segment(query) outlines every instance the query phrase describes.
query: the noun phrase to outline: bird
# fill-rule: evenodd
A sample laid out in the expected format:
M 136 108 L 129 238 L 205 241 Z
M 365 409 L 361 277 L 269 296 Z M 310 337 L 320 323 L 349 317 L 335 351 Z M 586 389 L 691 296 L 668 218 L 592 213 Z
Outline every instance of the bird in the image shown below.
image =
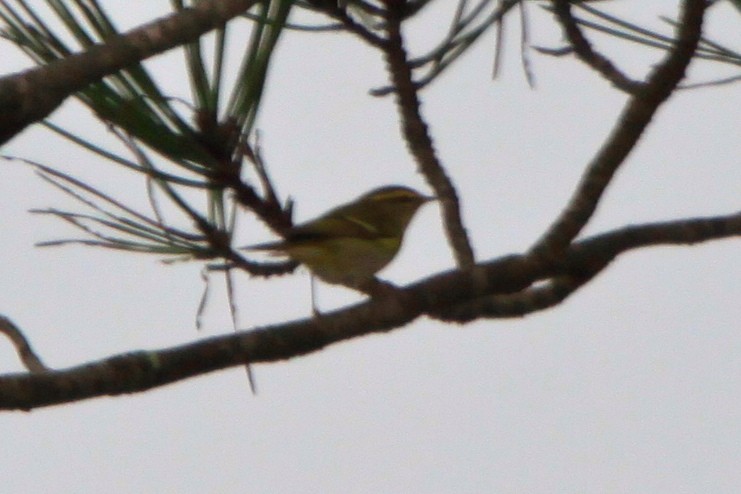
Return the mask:
M 245 250 L 264 251 L 277 255 L 284 255 L 308 268 L 311 273 L 326 283 L 342 285 L 370 294 L 381 283 L 374 275 L 391 262 L 399 252 L 407 227 L 420 207 L 436 198 L 424 195 L 409 187 L 398 185 L 390 185 L 375 189 L 352 201 L 334 208 L 316 218 L 294 226 L 286 231 L 282 240 L 248 246 Z

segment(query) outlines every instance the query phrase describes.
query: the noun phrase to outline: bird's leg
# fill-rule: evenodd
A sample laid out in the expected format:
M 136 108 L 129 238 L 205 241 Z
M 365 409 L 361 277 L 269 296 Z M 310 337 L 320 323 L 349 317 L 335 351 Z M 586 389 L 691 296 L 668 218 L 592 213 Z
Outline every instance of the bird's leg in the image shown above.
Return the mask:
M 314 275 L 310 273 L 310 286 L 311 298 L 312 314 L 314 318 L 318 318 L 322 315 L 317 307 L 316 302 L 316 279 Z

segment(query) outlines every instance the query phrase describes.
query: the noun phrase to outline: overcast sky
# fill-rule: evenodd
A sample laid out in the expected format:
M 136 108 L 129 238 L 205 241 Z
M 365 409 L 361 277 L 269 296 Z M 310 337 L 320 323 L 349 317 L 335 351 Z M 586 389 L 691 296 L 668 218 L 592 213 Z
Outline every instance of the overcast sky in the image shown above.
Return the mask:
M 737 239 L 688 247 L 663 247 L 628 253 L 559 307 L 518 320 L 481 321 L 460 327 L 422 319 L 388 334 L 355 339 L 309 356 L 254 368 L 260 395 L 251 396 L 243 368 L 235 368 L 133 396 L 99 399 L 25 413 L 0 413 L 0 473 L 4 492 L 416 493 L 741 492 L 741 247 Z M 528 89 L 519 63 L 517 18 L 511 17 L 501 78 L 491 81 L 494 42 L 491 35 L 424 94 L 424 110 L 440 155 L 463 199 L 463 214 L 479 260 L 527 250 L 564 206 L 584 168 L 614 124 L 626 97 L 572 58 L 554 59 L 531 53 L 537 89 Z M 0 164 L 0 209 L 3 213 L 0 276 L 0 312 L 20 324 L 49 366 L 65 367 L 136 349 L 163 348 L 231 330 L 222 281 L 215 275 L 204 328 L 198 333 L 193 322 L 203 287 L 198 263 L 163 265 L 158 258 L 77 247 L 35 249 L 35 242 L 74 235 L 67 225 L 27 213 L 32 208 L 71 204 L 20 163 Z M 265 156 L 281 195 L 293 197 L 299 222 L 381 184 L 400 183 L 427 190 L 399 136 L 392 100 L 368 97 L 367 91 L 386 82 L 379 55 L 347 36 L 291 34 L 282 39 L 259 122 Z M 741 94 L 738 84 L 681 92 L 665 105 L 614 181 L 586 233 L 596 233 L 629 224 L 736 212 L 741 206 Z M 146 208 L 144 181 L 33 127 L 2 150 L 85 176 L 120 197 Z M 267 281 L 238 277 L 237 296 L 241 328 L 309 316 L 309 277 L 304 273 Z M 454 266 L 435 204 L 418 214 L 398 259 L 380 275 L 401 285 Z M 741 48 L 740 12 L 724 5 L 712 10 L 709 33 L 730 47 Z M 637 77 L 661 54 L 601 39 L 599 46 Z M 179 53 L 158 58 L 151 66 L 173 96 L 189 96 Z M 412 51 L 430 47 L 443 27 L 441 10 L 432 9 L 410 32 Z M 66 104 L 52 119 L 113 143 L 76 104 Z M 549 18 L 531 6 L 531 35 L 535 44 L 559 46 L 560 35 Z M 120 26 L 131 26 L 167 8 L 164 0 L 120 11 Z M 623 1 L 617 13 L 644 11 L 644 20 L 675 13 L 675 2 L 652 2 L 653 12 L 645 12 L 645 2 Z M 360 299 L 352 291 L 320 286 L 320 305 L 328 310 Z M 699 82 L 734 74 L 727 68 L 699 62 L 692 67 L 690 80 Z M 22 370 L 9 344 L 0 341 L 0 372 Z M 25 59 L 7 57 L 0 64 L 3 73 L 29 66 Z M 244 239 L 268 241 L 268 233 L 245 226 Z

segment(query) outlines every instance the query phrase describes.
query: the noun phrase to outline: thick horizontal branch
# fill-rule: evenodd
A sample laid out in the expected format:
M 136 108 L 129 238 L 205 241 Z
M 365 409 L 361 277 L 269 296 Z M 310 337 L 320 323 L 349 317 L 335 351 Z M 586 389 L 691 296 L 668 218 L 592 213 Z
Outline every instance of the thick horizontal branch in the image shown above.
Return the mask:
M 260 0 L 202 0 L 189 8 L 139 27 L 80 53 L 44 66 L 0 78 L 0 145 L 6 142 L 29 125 L 48 116 L 69 96 L 106 76 L 115 73 L 147 58 L 196 39 L 203 34 L 222 25 L 251 7 Z
M 296 321 L 208 339 L 164 350 L 135 352 L 68 369 L 48 372 L 11 374 L 0 377 L 0 409 L 28 410 L 32 408 L 76 401 L 101 396 L 139 392 L 224 368 L 252 363 L 279 361 L 318 351 L 330 344 L 377 332 L 386 332 L 405 325 L 424 314 L 439 318 L 472 301 L 495 294 L 538 293 L 530 287 L 535 283 L 551 283 L 551 293 L 540 290 L 541 305 L 533 304 L 533 311 L 546 307 L 581 285 L 572 281 L 592 278 L 620 254 L 630 250 L 655 245 L 680 245 L 741 236 L 741 212 L 729 216 L 693 219 L 626 227 L 576 242 L 556 261 L 549 263 L 536 256 L 513 255 L 477 265 L 472 269 L 445 272 L 411 285 L 394 293 L 314 318 Z M 491 312 L 485 317 L 496 317 Z M 511 312 L 500 317 L 511 317 Z M 509 301 L 517 301 L 511 295 Z

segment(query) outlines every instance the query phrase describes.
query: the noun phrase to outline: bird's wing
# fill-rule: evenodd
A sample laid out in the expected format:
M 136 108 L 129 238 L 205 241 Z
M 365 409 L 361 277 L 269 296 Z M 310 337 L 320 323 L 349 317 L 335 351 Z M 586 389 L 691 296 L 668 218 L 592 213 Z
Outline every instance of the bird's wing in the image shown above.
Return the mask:
M 316 242 L 325 239 L 334 239 L 342 237 L 371 240 L 386 236 L 368 221 L 364 220 L 361 216 L 346 208 L 341 207 L 320 217 L 302 224 L 297 225 L 290 229 L 283 240 L 258 244 L 247 247 L 248 250 L 254 250 L 279 251 L 284 250 L 287 242 L 294 244 L 306 242 Z
M 377 238 L 379 234 L 378 230 L 371 225 L 355 215 L 345 214 L 341 215 L 335 214 L 331 217 L 322 217 L 317 219 L 295 227 L 291 230 L 286 238 L 293 242 L 320 240 L 324 238 L 352 237 L 362 239 L 370 239 Z

